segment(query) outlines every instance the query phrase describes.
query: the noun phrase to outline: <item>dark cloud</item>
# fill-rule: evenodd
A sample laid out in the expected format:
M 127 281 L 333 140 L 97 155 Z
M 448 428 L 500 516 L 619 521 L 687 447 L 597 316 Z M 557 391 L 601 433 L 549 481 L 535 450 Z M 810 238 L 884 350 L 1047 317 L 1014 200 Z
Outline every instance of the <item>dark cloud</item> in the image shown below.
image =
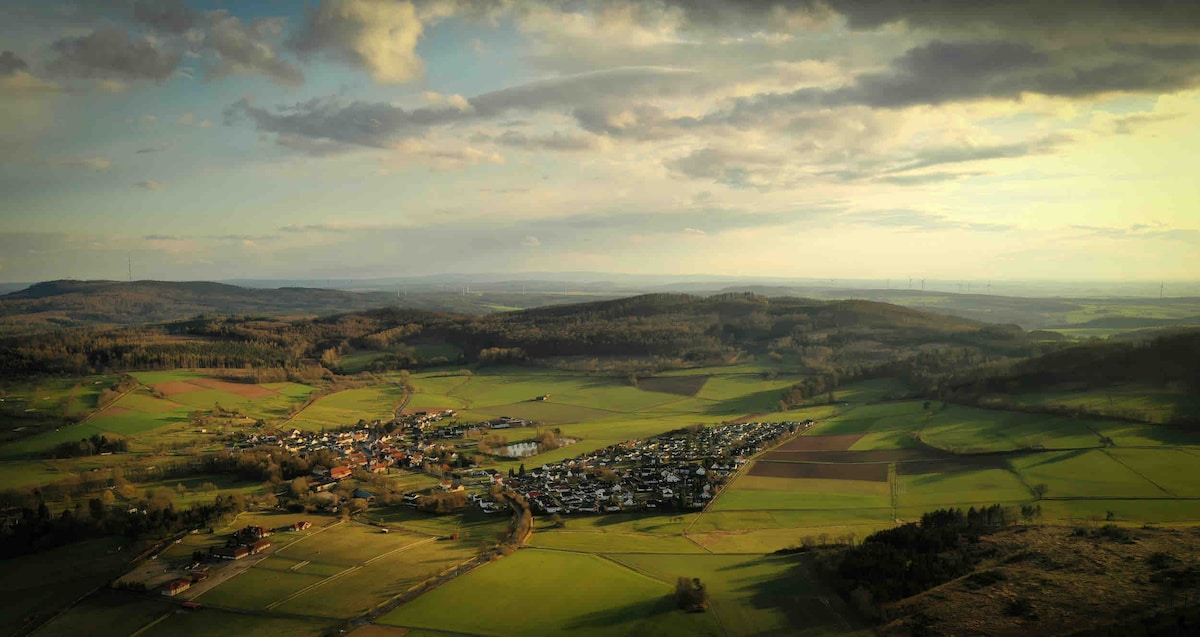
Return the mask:
M 711 181 L 737 188 L 752 188 L 760 190 L 768 190 L 795 186 L 799 181 L 797 175 L 788 169 L 789 163 L 785 158 L 772 153 L 757 152 L 711 147 L 705 147 L 678 158 L 668 161 L 664 164 L 672 174 L 685 178 Z
M 979 176 L 985 174 L 980 172 L 965 172 L 961 173 L 947 172 L 934 172 L 914 175 L 891 175 L 883 177 L 877 179 L 877 181 L 894 185 L 909 186 L 913 186 L 950 181 L 971 177 Z
M 159 31 L 178 35 L 187 31 L 197 24 L 200 15 L 191 9 L 181 0 L 138 0 L 133 7 L 133 16 L 136 21 Z
M 169 150 L 170 146 L 168 145 L 162 145 L 164 146 L 150 147 L 144 148 L 136 150 L 134 154 L 149 154 L 163 152 Z
M 542 136 L 532 136 L 516 131 L 509 130 L 499 136 L 491 137 L 486 140 L 505 146 L 535 151 L 542 150 L 564 152 L 592 150 L 598 146 L 598 140 L 590 136 L 569 134 L 556 131 L 550 135 Z
M 1174 0 L 1090 0 L 1085 3 L 1047 2 L 1040 0 L 923 0 L 919 2 L 904 0 L 826 0 L 832 9 L 845 17 L 852 28 L 871 29 L 897 22 L 904 22 L 914 27 L 938 30 L 973 28 L 986 28 L 1015 31 L 1110 28 L 1115 30 L 1154 29 L 1168 32 L 1200 29 L 1200 3 Z M 735 6 L 765 4 L 753 1 L 745 3 L 734 0 L 731 4 Z
M 256 106 L 247 100 L 242 100 L 225 109 L 226 123 L 233 123 L 243 118 L 253 121 L 259 131 L 280 134 L 287 145 L 312 154 L 344 150 L 352 146 L 387 147 L 398 139 L 423 135 L 430 127 L 497 117 L 516 111 L 572 110 L 597 101 L 618 100 L 647 91 L 665 95 L 679 94 L 703 82 L 700 74 L 653 68 L 633 68 L 583 74 L 536 82 L 482 94 L 469 100 L 467 109 L 443 107 L 408 110 L 381 102 L 345 101 L 338 97 L 317 98 L 273 111 Z M 567 146 L 572 140 L 551 138 L 542 141 L 549 145 Z
M 161 50 L 148 40 L 131 40 L 128 34 L 112 28 L 102 28 L 84 37 L 63 39 L 54 43 L 53 49 L 60 55 L 48 65 L 52 72 L 66 76 L 85 78 L 126 80 L 147 80 L 162 81 L 172 74 L 182 58 L 182 52 Z
M 946 146 L 923 149 L 915 154 L 914 158 L 886 171 L 888 173 L 906 172 L 936 166 L 994 159 L 1016 158 L 1053 152 L 1072 141 L 1071 137 L 1064 135 L 1051 135 L 1033 141 L 1008 144 L 979 146 Z
M 18 72 L 27 72 L 29 68 L 26 62 L 11 51 L 6 50 L 0 53 L 0 77 L 15 75 Z
M 258 20 L 248 24 L 233 16 L 217 11 L 209 15 L 209 23 L 203 45 L 217 53 L 221 61 L 212 72 L 212 76 L 217 78 L 238 73 L 260 73 L 285 85 L 298 85 L 303 83 L 304 76 L 301 70 L 283 58 L 265 41 L 282 27 L 278 20 Z
M 1011 74 L 1044 65 L 1049 57 L 1025 44 L 1006 42 L 949 42 L 935 41 L 912 49 L 893 62 L 890 72 L 859 76 L 855 87 L 829 94 L 826 101 L 835 102 L 844 101 L 880 107 L 899 107 L 925 103 L 935 104 L 952 100 L 985 96 L 1016 97 L 1021 89 L 1005 81 Z
M 418 109 L 410 111 L 384 103 L 353 102 L 346 104 L 340 98 L 318 98 L 273 112 L 255 105 L 244 99 L 225 109 L 226 124 L 233 123 L 244 117 L 253 121 L 258 130 L 296 138 L 300 140 L 326 140 L 340 146 L 362 146 L 384 148 L 397 139 L 420 135 L 430 126 L 458 121 L 464 117 L 460 111 L 444 109 Z
M 1155 54 L 1121 56 L 1107 50 L 1062 48 L 1052 53 L 1025 42 L 991 41 L 934 41 L 912 48 L 894 60 L 887 71 L 860 74 L 851 85 L 836 89 L 806 88 L 788 93 L 759 95 L 737 100 L 732 108 L 706 116 L 703 121 L 744 125 L 780 111 L 861 105 L 889 109 L 985 99 L 1019 99 L 1023 92 L 1066 97 L 1083 97 L 1109 92 L 1146 93 L 1170 92 L 1200 85 L 1200 56 L 1190 63 L 1180 63 L 1178 59 L 1191 51 L 1190 47 L 1165 49 L 1171 53 L 1154 48 Z

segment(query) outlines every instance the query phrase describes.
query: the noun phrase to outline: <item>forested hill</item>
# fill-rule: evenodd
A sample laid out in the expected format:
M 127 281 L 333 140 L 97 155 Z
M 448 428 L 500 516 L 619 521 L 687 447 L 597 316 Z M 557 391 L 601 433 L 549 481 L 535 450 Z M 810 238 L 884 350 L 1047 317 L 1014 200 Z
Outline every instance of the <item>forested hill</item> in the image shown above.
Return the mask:
M 1131 383 L 1143 384 L 1174 391 L 1200 394 L 1200 330 L 1190 330 L 1141 341 L 1103 341 L 1071 346 L 1028 359 L 961 374 L 945 384 L 950 394 L 970 394 L 1069 391 L 1096 389 Z
M 523 308 L 577 301 L 579 296 L 541 292 L 528 294 L 514 292 L 492 292 L 465 294 L 449 291 L 423 291 L 400 295 L 395 292 L 352 292 L 329 289 L 292 287 L 274 288 L 252 288 L 209 282 L 136 281 L 132 282 L 59 280 L 35 284 L 25 289 L 0 296 L 0 333 L 27 333 L 49 328 L 106 325 L 133 325 L 178 320 L 200 315 L 321 316 L 391 306 L 479 315 L 502 309 Z
M 255 289 L 209 282 L 115 281 L 82 281 L 64 280 L 40 283 L 0 297 L 0 315 L 7 326 L 67 326 L 93 324 L 129 324 L 167 321 L 203 314 L 323 315 L 379 307 L 394 301 L 394 296 L 378 293 L 353 293 L 334 290 L 306 288 Z
M 578 365 L 586 358 L 589 369 L 620 369 L 617 360 L 641 370 L 733 362 L 752 355 L 769 359 L 782 369 L 800 372 L 854 376 L 929 349 L 954 349 L 956 359 L 977 362 L 1032 354 L 1037 345 L 1017 326 L 989 325 L 880 303 L 860 301 L 820 301 L 735 294 L 710 297 L 658 295 L 477 316 L 393 308 L 384 308 L 312 319 L 273 319 L 258 317 L 203 317 L 136 328 L 61 330 L 30 336 L 0 339 L 0 368 L 9 373 L 80 373 L 117 370 L 186 367 L 309 369 L 323 367 L 336 373 L 341 356 L 364 350 L 376 353 L 371 368 L 378 371 L 452 362 L 488 363 L 540 361 L 544 364 Z M 428 355 L 430 344 L 441 354 Z

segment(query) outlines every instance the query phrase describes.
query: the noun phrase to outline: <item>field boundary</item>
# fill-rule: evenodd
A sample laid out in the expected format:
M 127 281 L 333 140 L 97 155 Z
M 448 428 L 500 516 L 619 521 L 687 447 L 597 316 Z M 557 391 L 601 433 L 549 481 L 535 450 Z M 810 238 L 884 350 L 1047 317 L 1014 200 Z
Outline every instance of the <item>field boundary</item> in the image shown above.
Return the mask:
M 1141 472 L 1115 456 L 1106 448 L 1100 449 L 1105 455 L 1155 487 L 1169 496 L 1176 497 L 1174 493 L 1148 477 Z

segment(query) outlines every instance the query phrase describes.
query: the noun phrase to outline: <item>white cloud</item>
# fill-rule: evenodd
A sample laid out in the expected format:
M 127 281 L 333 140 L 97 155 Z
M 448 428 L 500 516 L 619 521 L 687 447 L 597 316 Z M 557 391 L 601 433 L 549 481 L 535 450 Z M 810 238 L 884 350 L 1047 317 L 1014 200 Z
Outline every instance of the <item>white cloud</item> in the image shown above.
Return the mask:
M 150 191 L 164 191 L 166 186 L 161 182 L 153 180 L 145 180 L 147 181 L 138 182 L 136 185 L 137 188 Z
M 524 247 L 537 247 L 541 245 L 541 241 L 535 236 L 527 235 L 522 239 L 521 244 Z

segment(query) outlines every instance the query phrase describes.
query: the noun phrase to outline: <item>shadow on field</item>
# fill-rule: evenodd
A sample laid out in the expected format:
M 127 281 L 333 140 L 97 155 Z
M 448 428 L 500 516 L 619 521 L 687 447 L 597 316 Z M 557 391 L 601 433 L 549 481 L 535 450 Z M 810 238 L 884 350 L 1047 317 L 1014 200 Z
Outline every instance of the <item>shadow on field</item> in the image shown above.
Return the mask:
M 1055 452 L 1050 453 L 1058 453 L 1057 457 L 1047 458 L 1033 464 L 1022 467 L 1022 470 L 1027 470 L 1046 465 L 1050 465 L 1063 462 L 1080 456 L 1094 450 L 1089 448 L 1087 449 L 1080 449 L 1071 451 L 1067 453 Z
M 663 597 L 636 602 L 613 608 L 596 611 L 575 617 L 566 627 L 572 629 L 600 629 L 611 628 L 627 622 L 633 619 L 644 619 L 674 611 L 674 595 L 668 595 Z
M 739 590 L 748 595 L 750 605 L 759 610 L 777 609 L 784 615 L 796 634 L 829 634 L 839 632 L 861 624 L 861 620 L 845 604 L 837 593 L 823 585 L 813 566 L 815 555 L 783 556 L 774 559 L 794 561 L 793 565 L 774 578 L 753 580 Z

